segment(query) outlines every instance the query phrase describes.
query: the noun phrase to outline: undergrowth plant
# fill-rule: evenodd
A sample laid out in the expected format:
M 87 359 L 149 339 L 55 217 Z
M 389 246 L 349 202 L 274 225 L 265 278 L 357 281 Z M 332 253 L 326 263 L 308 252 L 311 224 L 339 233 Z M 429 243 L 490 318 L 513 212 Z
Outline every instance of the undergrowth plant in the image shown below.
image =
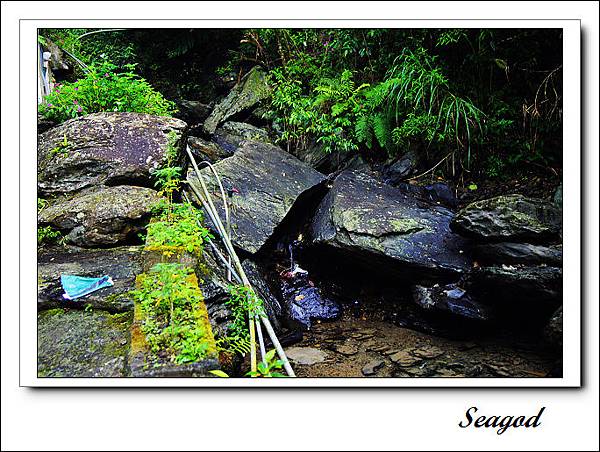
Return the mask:
M 204 358 L 211 351 L 207 338 L 210 326 L 204 321 L 203 298 L 200 290 L 194 280 L 193 270 L 177 263 L 159 263 L 139 279 L 139 287 L 131 293 L 139 303 L 143 319 L 141 328 L 149 345 L 151 352 L 158 356 L 163 355 L 179 365 L 198 361 Z
M 155 219 L 147 226 L 146 248 L 160 250 L 165 255 L 169 256 L 182 249 L 193 254 L 200 254 L 207 239 L 212 237 L 208 229 L 202 226 L 203 218 L 202 211 L 198 209 L 189 203 L 177 203 L 163 202 L 154 207 Z
M 89 65 L 87 71 L 78 81 L 57 84 L 54 91 L 44 98 L 44 102 L 39 105 L 39 111 L 45 117 L 58 122 L 62 122 L 76 117 L 98 112 L 134 112 L 150 114 L 160 116 L 171 116 L 176 110 L 174 103 L 166 99 L 145 80 L 134 73 L 134 65 L 127 65 L 127 72 L 117 72 L 115 65 L 108 62 L 103 62 Z
M 251 346 L 248 320 L 250 315 L 252 318 L 265 316 L 264 305 L 264 301 L 257 296 L 253 289 L 242 285 L 233 285 L 229 287 L 230 298 L 224 303 L 230 308 L 232 318 L 225 335 L 217 340 L 217 344 L 225 351 L 241 354 L 245 354 L 250 352 Z

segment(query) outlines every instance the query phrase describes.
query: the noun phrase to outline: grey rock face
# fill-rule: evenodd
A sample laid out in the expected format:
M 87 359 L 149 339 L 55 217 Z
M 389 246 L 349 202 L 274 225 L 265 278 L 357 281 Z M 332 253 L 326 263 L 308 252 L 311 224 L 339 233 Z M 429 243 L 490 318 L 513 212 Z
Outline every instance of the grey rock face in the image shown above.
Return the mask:
M 143 252 L 141 246 L 95 249 L 86 250 L 74 248 L 65 248 L 53 250 L 38 256 L 38 311 L 63 307 L 81 309 L 88 305 L 97 310 L 102 310 L 114 313 L 129 311 L 133 309 L 133 301 L 128 293 L 135 285 L 135 277 L 143 270 L 141 261 Z M 90 277 L 101 277 L 105 275 L 111 276 L 115 286 L 104 288 L 78 299 L 72 300 L 67 300 L 62 297 L 63 291 L 60 280 L 60 274 L 67 274 Z
M 205 133 L 212 135 L 220 124 L 235 115 L 244 111 L 247 111 L 254 107 L 261 101 L 265 99 L 269 96 L 270 90 L 266 80 L 266 75 L 260 67 L 256 66 L 234 87 L 226 98 L 216 106 L 210 115 L 206 120 L 203 127 Z
M 38 136 L 38 191 L 40 197 L 69 193 L 81 190 L 85 188 L 104 184 L 113 185 L 132 182 L 136 185 L 152 186 L 151 172 L 165 162 L 166 158 L 165 154 L 169 140 L 169 133 L 173 131 L 173 135 L 179 142 L 187 126 L 182 120 L 135 113 L 123 113 L 112 112 L 91 114 L 67 121 Z
M 234 154 L 241 145 L 242 142 L 248 140 L 266 143 L 270 143 L 271 141 L 268 134 L 265 130 L 246 123 L 229 121 L 225 123 L 215 131 L 213 138 L 214 142 L 216 143 L 227 152 Z
M 125 377 L 127 372 L 126 361 L 130 338 L 129 331 L 132 319 L 132 313 L 110 314 L 104 311 L 85 312 L 81 310 L 72 311 L 59 309 L 41 311 L 38 315 L 38 377 Z
M 453 215 L 448 209 L 427 204 L 408 194 L 381 183 L 366 174 L 353 171 L 344 171 L 335 180 L 331 189 L 320 205 L 311 226 L 313 241 L 341 251 L 379 267 L 413 268 L 427 274 L 438 271 L 455 273 L 467 270 L 470 266 L 467 242 L 451 231 L 449 225 Z
M 544 335 L 546 340 L 557 349 L 562 349 L 563 339 L 563 310 L 561 305 L 553 315 L 544 330 Z
M 458 212 L 451 225 L 453 230 L 467 237 L 482 241 L 530 241 L 536 243 L 558 239 L 561 228 L 561 212 L 553 204 L 543 200 L 528 198 L 521 195 L 506 195 L 475 202 L 470 204 Z
M 556 306 L 562 297 L 562 268 L 545 266 L 511 266 L 504 265 L 500 266 L 481 267 L 470 273 L 469 278 L 474 291 L 480 294 L 481 299 L 502 304 L 519 304 L 525 306 L 536 306 L 541 302 L 548 306 Z
M 114 245 L 125 242 L 128 238 L 142 231 L 150 216 L 151 208 L 159 199 L 159 194 L 152 189 L 132 186 L 118 186 L 114 187 L 99 187 L 82 192 L 66 198 L 59 198 L 39 213 L 38 221 L 40 225 L 50 225 L 63 232 L 70 231 L 65 235 L 66 242 L 83 247 Z
M 250 253 L 256 253 L 269 238 L 290 210 L 298 198 L 323 181 L 324 176 L 277 147 L 269 144 L 247 141 L 233 156 L 220 161 L 215 165 L 215 169 L 221 178 L 225 189 L 229 194 L 229 201 L 231 209 L 232 239 L 234 245 Z M 217 183 L 209 169 L 201 169 L 201 175 L 208 187 L 215 205 L 220 212 L 221 218 L 224 218 L 223 206 Z M 193 182 L 197 177 L 194 170 L 190 168 L 187 178 Z

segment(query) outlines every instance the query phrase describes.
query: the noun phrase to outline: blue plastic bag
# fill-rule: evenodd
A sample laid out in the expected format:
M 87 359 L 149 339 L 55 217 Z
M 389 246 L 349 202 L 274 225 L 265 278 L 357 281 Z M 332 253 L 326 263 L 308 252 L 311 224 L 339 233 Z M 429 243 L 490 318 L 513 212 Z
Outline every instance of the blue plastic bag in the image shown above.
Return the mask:
M 63 299 L 72 300 L 84 296 L 90 293 L 105 287 L 109 287 L 114 285 L 111 277 L 107 275 L 100 278 L 86 277 L 71 275 L 61 275 L 61 283 L 64 290 Z

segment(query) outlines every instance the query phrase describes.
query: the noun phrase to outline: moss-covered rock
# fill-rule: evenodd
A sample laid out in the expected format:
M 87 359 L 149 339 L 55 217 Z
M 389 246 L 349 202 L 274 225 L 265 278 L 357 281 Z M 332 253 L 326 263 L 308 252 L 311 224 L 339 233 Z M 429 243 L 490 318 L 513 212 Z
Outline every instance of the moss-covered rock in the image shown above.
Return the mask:
M 44 311 L 38 314 L 38 377 L 120 377 L 127 376 L 127 354 L 129 347 L 129 333 L 132 317 L 132 313 L 110 314 L 104 311 L 89 311 L 55 309 Z
M 206 120 L 203 127 L 205 133 L 209 134 L 213 134 L 218 126 L 229 118 L 242 112 L 248 111 L 257 105 L 261 101 L 267 98 L 270 94 L 270 88 L 267 82 L 265 73 L 260 67 L 256 66 L 247 73 L 237 85 L 236 84 L 227 97 L 215 107 L 211 114 Z
M 126 112 L 107 112 L 91 114 L 67 121 L 38 136 L 38 196 L 56 195 L 78 191 L 85 188 L 102 184 L 113 185 L 132 182 L 136 185 L 152 186 L 151 171 L 166 163 L 166 152 L 170 141 L 181 152 L 182 137 L 187 127 L 186 123 L 178 119 Z
M 99 187 L 87 190 L 68 197 L 56 199 L 47 207 L 40 212 L 38 220 L 40 225 L 49 225 L 63 232 L 66 242 L 85 247 L 113 245 L 127 241 L 143 230 L 150 217 L 151 209 L 159 200 L 158 192 L 148 188 L 132 186 L 116 186 L 114 187 Z
M 352 264 L 363 262 L 370 268 L 403 270 L 412 269 L 425 276 L 431 273 L 462 272 L 470 267 L 471 262 L 468 256 L 468 243 L 450 230 L 449 225 L 453 215 L 449 210 L 420 200 L 410 194 L 381 183 L 365 173 L 347 170 L 341 173 L 335 180 L 331 189 L 319 206 L 311 227 L 313 241 L 332 250 L 337 250 L 355 259 Z
M 559 238 L 561 230 L 562 218 L 561 211 L 551 203 L 543 200 L 530 198 L 519 195 L 506 195 L 479 201 L 470 204 L 458 212 L 451 225 L 452 229 L 464 236 L 482 241 L 526 241 L 535 243 L 552 241 Z

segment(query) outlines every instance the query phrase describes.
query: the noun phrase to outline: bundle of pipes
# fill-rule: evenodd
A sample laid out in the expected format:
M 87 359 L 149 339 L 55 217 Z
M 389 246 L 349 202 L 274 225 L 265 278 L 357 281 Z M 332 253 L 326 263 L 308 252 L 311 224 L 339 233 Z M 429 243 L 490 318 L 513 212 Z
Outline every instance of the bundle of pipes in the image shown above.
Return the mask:
M 223 224 L 202 177 L 197 163 L 188 145 L 186 151 L 195 171 L 200 187 L 192 180 L 187 181 L 193 193 L 208 215 L 226 250 L 227 257 L 220 252 L 213 242 L 209 240 L 210 245 L 215 253 L 226 267 L 229 281 L 233 277 L 239 283 L 250 289 L 250 294 L 257 295 L 247 277 L 231 241 L 230 232 L 230 219 L 226 196 L 219 175 L 211 164 L 205 161 L 200 163 L 209 167 L 217 181 L 223 199 L 226 227 Z M 249 327 L 251 347 L 250 353 L 251 369 L 253 373 L 257 371 L 256 344 L 256 335 L 258 338 L 262 361 L 266 366 L 266 352 L 261 324 L 264 326 L 288 376 L 295 377 L 294 372 L 270 322 L 268 316 L 249 313 Z

